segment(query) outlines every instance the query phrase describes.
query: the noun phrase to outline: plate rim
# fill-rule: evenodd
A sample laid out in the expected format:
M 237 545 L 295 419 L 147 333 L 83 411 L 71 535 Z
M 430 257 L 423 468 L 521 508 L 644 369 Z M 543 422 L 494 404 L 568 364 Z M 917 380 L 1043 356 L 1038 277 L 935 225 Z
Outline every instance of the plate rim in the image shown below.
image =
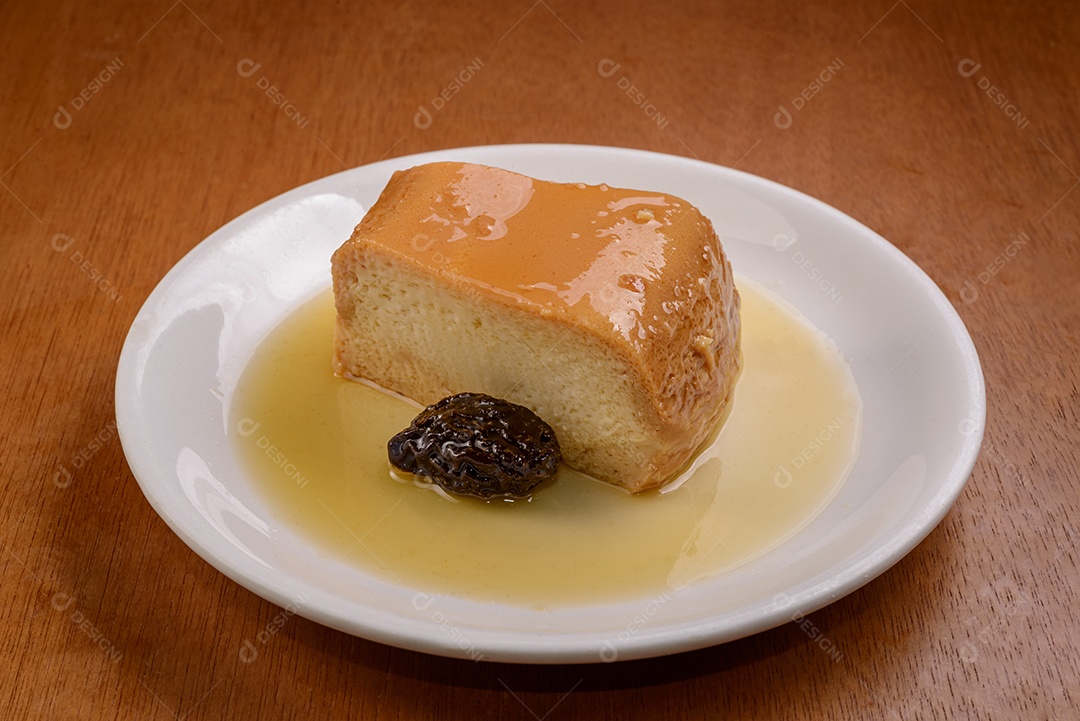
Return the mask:
M 618 660 L 629 660 L 688 651 L 748 636 L 789 622 L 791 606 L 806 615 L 856 590 L 894 566 L 935 529 L 957 500 L 974 468 L 982 444 L 986 419 L 985 381 L 975 344 L 959 313 L 932 278 L 906 254 L 875 231 L 839 209 L 801 191 L 752 173 L 693 158 L 640 149 L 586 144 L 550 143 L 511 143 L 442 149 L 388 158 L 314 179 L 263 201 L 221 225 L 185 253 L 156 284 L 136 314 L 123 343 L 117 369 L 114 398 L 118 433 L 126 462 L 152 508 L 191 550 L 231 580 L 283 608 L 293 601 L 283 592 L 238 569 L 172 517 L 160 497 L 153 493 L 148 460 L 137 452 L 139 414 L 134 392 L 125 393 L 125 380 L 135 378 L 135 331 L 140 321 L 156 306 L 169 285 L 205 256 L 213 254 L 217 244 L 246 222 L 291 203 L 295 198 L 312 196 L 313 186 L 333 183 L 332 179 L 422 163 L 454 153 L 469 155 L 489 153 L 602 153 L 694 167 L 793 198 L 800 204 L 860 231 L 860 240 L 885 253 L 915 281 L 946 326 L 962 361 L 968 399 L 975 413 L 963 442 L 959 445 L 951 471 L 939 483 L 936 491 L 903 530 L 856 564 L 764 611 L 759 609 L 740 623 L 720 622 L 716 617 L 666 626 L 652 632 L 646 627 L 618 647 Z M 485 660 L 522 663 L 586 663 L 602 661 L 592 640 L 569 642 L 555 634 L 516 634 L 488 637 L 492 632 L 480 630 L 473 637 L 482 638 Z M 297 614 L 344 632 L 398 647 L 446 656 L 464 657 L 446 637 L 404 634 L 403 630 L 348 621 L 315 607 L 303 607 Z

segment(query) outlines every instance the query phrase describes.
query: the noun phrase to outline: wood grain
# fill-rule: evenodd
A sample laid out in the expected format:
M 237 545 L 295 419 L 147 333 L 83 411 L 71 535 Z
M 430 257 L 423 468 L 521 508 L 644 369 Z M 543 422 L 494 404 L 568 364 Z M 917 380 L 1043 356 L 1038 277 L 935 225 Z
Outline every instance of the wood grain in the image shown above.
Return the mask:
M 1073 619 L 1078 583 L 1078 390 L 1080 231 L 1079 65 L 1080 18 L 1071 3 L 781 2 L 688 3 L 666 8 L 636 0 L 579 4 L 556 0 L 297 4 L 177 2 L 81 4 L 48 0 L 1 7 L 0 278 L 0 373 L 3 377 L 0 518 L 0 705 L 6 718 L 185 719 L 305 717 L 394 719 L 853 718 L 1068 718 L 1080 700 L 1080 633 Z M 884 235 L 922 266 L 953 301 L 976 341 L 987 379 L 989 418 L 982 455 L 958 504 L 928 538 L 883 577 L 809 617 L 840 655 L 827 653 L 794 624 L 721 646 L 664 659 L 596 666 L 539 667 L 460 662 L 392 649 L 294 618 L 247 664 L 238 651 L 281 610 L 231 582 L 191 552 L 145 502 L 126 464 L 114 429 L 113 386 L 121 342 L 142 301 L 173 263 L 222 223 L 282 191 L 345 168 L 427 149 L 510 142 L 565 142 L 627 146 L 701 158 L 777 180 L 830 203 Z M 422 129 L 413 120 L 466 66 L 480 67 Z M 605 59 L 617 63 L 645 100 L 637 102 L 597 69 Z M 788 128 L 776 124 L 781 105 L 792 114 Z M 281 93 L 274 99 L 258 86 L 263 77 Z

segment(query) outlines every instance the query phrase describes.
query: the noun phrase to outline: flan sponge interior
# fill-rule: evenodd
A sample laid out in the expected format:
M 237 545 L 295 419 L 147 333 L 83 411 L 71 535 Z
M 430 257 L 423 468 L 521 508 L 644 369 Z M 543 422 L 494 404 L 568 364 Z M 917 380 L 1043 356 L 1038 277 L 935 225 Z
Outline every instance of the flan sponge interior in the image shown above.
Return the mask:
M 464 163 L 434 163 L 396 172 L 351 237 L 333 254 L 332 267 L 336 309 L 335 370 L 341 375 L 368 380 L 427 405 L 456 392 L 481 392 L 529 407 L 555 429 L 566 464 L 635 493 L 665 483 L 681 468 L 711 431 L 729 401 L 739 370 L 739 298 L 728 262 L 710 222 L 688 202 L 667 194 L 537 180 L 510 171 Z

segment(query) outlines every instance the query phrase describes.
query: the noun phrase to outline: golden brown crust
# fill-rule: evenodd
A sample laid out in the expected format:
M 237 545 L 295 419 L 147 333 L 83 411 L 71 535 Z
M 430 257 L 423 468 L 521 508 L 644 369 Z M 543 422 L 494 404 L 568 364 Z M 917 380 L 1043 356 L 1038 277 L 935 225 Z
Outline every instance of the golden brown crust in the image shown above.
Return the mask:
M 365 377 L 411 397 L 418 382 L 403 380 L 390 368 L 372 368 L 359 361 L 364 351 L 348 333 L 376 299 L 361 300 L 349 292 L 369 265 L 379 265 L 382 273 L 411 275 L 419 284 L 446 291 L 466 314 L 498 308 L 535 342 L 582 344 L 587 339 L 604 347 L 611 373 L 623 376 L 621 405 L 628 411 L 626 438 L 648 436 L 636 449 L 625 449 L 622 472 L 602 478 L 637 491 L 666 482 L 711 431 L 729 398 L 739 370 L 739 301 L 731 270 L 711 223 L 685 200 L 656 193 L 537 181 L 506 171 L 464 164 L 440 163 L 397 172 L 350 239 L 332 257 L 340 326 L 334 361 L 339 372 Z M 560 330 L 545 341 L 523 318 L 530 317 Z M 569 432 L 589 436 L 588 428 L 570 428 Z M 493 392 L 483 387 L 452 389 Z

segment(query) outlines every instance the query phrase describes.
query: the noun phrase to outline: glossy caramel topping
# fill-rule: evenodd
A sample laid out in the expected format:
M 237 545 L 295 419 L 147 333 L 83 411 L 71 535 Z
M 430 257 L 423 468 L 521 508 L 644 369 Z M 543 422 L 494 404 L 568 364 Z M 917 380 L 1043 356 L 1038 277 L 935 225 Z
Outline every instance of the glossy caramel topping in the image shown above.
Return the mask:
M 542 313 L 566 313 L 599 330 L 611 329 L 634 347 L 653 336 L 671 336 L 672 323 L 664 323 L 725 271 L 716 258 L 719 248 L 710 224 L 690 203 L 670 195 L 581 184 L 563 184 L 537 180 L 505 170 L 462 163 L 434 163 L 395 173 L 377 204 L 357 230 L 357 234 L 458 283 L 481 286 L 508 301 L 540 307 Z

